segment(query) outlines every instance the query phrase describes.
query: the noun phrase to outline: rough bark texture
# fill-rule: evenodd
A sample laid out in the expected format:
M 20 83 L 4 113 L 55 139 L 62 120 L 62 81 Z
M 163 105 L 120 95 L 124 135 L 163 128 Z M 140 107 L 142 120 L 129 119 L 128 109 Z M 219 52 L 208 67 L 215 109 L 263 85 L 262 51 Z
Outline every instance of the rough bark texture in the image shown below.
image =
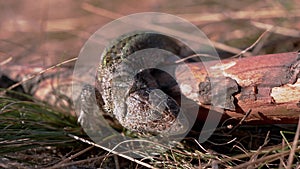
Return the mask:
M 192 74 L 181 66 L 177 68 L 176 73 L 177 81 L 180 85 L 181 92 L 187 97 L 195 101 L 200 105 L 199 116 L 199 121 L 205 121 L 208 111 L 212 105 L 219 108 L 217 110 L 223 114 L 224 119 L 232 118 L 239 120 L 243 118 L 248 110 L 253 110 L 244 122 L 265 124 L 268 123 L 297 123 L 300 112 L 300 58 L 298 53 L 293 53 L 286 53 L 256 56 L 238 59 L 230 59 L 219 61 L 213 61 L 205 63 L 191 63 L 187 64 Z M 52 102 L 48 95 L 50 90 L 53 90 L 53 86 L 60 85 L 71 82 L 70 77 L 67 78 L 64 76 L 63 80 L 54 80 L 50 78 L 51 83 L 44 79 L 34 91 L 34 95 L 38 98 Z M 16 66 L 3 66 L 1 72 L 16 81 L 20 81 L 17 77 L 25 77 L 25 74 L 34 74 L 42 70 L 34 68 L 31 72 L 27 67 L 25 72 L 25 68 Z M 55 104 L 65 104 L 65 100 L 60 100 L 54 99 Z M 69 95 L 71 91 L 63 89 L 63 93 Z M 33 84 L 36 83 L 36 80 L 32 80 Z M 61 72 L 69 72 L 62 69 Z M 27 86 L 22 85 L 25 90 Z M 51 72 L 49 77 L 52 77 Z
M 244 122 L 255 123 L 297 123 L 300 113 L 300 57 L 298 53 L 293 52 L 287 53 L 265 55 L 236 59 L 230 59 L 219 61 L 213 61 L 205 63 L 193 63 L 187 64 L 191 71 L 192 75 L 180 65 L 176 71 L 176 76 L 182 92 L 185 96 L 195 101 L 200 105 L 199 116 L 199 120 L 204 120 L 207 113 L 211 106 L 218 107 L 220 112 L 224 111 L 223 118 L 233 118 L 239 120 L 243 118 L 248 110 L 252 110 Z M 195 77 L 197 83 L 191 83 L 192 77 Z

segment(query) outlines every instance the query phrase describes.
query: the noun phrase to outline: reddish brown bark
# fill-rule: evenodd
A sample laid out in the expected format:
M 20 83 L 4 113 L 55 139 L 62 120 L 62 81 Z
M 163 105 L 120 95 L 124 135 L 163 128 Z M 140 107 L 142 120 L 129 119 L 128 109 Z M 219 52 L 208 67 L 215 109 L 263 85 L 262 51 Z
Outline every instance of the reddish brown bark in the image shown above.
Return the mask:
M 212 105 L 219 107 L 219 111 L 225 111 L 224 118 L 233 118 L 239 120 L 243 118 L 248 110 L 252 110 L 250 114 L 245 120 L 245 122 L 256 123 L 297 123 L 300 113 L 300 57 L 298 53 L 295 52 L 291 53 L 286 53 L 265 55 L 236 59 L 228 59 L 220 61 L 212 61 L 205 63 L 206 67 L 201 63 L 190 63 L 188 66 L 195 77 L 195 81 L 192 80 L 192 75 L 180 65 L 176 71 L 176 76 L 182 92 L 185 96 L 197 102 L 201 107 L 199 114 L 200 120 L 204 120 L 205 115 Z M 222 105 L 217 102 L 213 102 L 210 98 L 213 94 L 215 98 L 224 97 L 226 103 Z M 212 80 L 216 82 L 215 87 L 217 92 L 212 92 L 213 88 L 208 85 Z M 227 96 L 223 97 L 225 89 Z
M 205 62 L 206 68 L 203 63 L 191 63 L 187 64 L 191 72 L 185 70 L 183 66 L 179 66 L 176 71 L 177 80 L 180 85 L 181 91 L 185 96 L 197 102 L 200 106 L 199 115 L 199 119 L 204 121 L 208 111 L 211 107 L 210 100 L 204 97 L 210 91 L 203 92 L 201 96 L 199 90 L 199 85 L 209 87 L 205 83 L 210 83 L 207 79 L 209 71 L 209 78 L 214 79 L 223 78 L 215 87 L 222 92 L 222 88 L 228 89 L 227 96 L 233 96 L 226 101 L 227 105 L 219 105 L 219 111 L 224 113 L 223 115 L 224 119 L 231 118 L 238 120 L 242 119 L 250 108 L 252 111 L 245 121 L 252 123 L 297 123 L 300 112 L 300 58 L 298 53 L 293 53 L 286 53 L 266 55 L 256 56 L 238 59 L 227 59 L 220 62 L 215 61 Z M 35 96 L 43 100 L 47 99 L 50 90 L 53 90 L 54 83 L 60 85 L 71 82 L 70 78 L 65 77 L 61 80 L 51 80 L 51 86 L 46 79 L 39 86 Z M 15 80 L 21 80 L 16 78 L 20 72 L 26 73 L 19 70 L 26 70 L 21 67 L 15 67 L 9 66 L 9 69 L 0 68 L 11 72 L 6 72 L 9 76 Z M 42 69 L 35 69 L 28 72 L 33 75 Z M 64 90 L 63 93 L 71 93 L 67 90 Z M 61 70 L 61 72 L 69 72 L 67 71 Z M 195 81 L 191 78 L 195 76 Z M 239 89 L 235 89 L 236 85 Z M 225 79 L 226 76 L 230 78 Z M 48 98 L 47 101 L 51 102 Z M 230 103 L 234 105 L 232 107 Z

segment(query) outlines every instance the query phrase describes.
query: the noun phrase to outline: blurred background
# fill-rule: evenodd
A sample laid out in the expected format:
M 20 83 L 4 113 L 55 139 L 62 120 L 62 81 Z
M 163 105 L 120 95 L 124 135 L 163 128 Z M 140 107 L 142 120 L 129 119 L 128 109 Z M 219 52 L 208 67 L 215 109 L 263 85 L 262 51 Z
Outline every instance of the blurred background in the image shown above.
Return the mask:
M 200 28 L 208 37 L 211 40 L 218 43 L 217 48 L 221 56 L 224 55 L 230 56 L 236 53 L 234 49 L 245 49 L 253 44 L 266 30 L 270 29 L 250 51 L 252 55 L 296 51 L 300 49 L 300 2 L 296 0 L 265 0 L 261 1 L 247 0 L 241 2 L 237 1 L 197 0 L 187 0 L 184 4 L 178 0 L 151 0 L 142 2 L 137 0 L 128 1 L 116 0 L 112 1 L 98 0 L 43 0 L 39 1 L 31 0 L 25 0 L 21 1 L 17 0 L 0 0 L 0 63 L 9 58 L 13 59 L 9 63 L 9 64 L 33 67 L 47 67 L 54 64 L 59 63 L 70 58 L 77 57 L 81 48 L 90 36 L 97 30 L 107 23 L 122 16 L 139 12 L 162 12 L 176 15 L 188 20 Z

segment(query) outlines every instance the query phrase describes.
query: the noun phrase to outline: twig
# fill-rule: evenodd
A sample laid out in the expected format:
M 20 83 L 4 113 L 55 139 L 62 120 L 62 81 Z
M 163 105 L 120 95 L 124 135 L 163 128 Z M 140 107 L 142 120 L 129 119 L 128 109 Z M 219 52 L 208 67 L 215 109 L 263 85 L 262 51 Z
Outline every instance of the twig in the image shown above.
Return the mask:
M 263 47 L 268 38 L 271 36 L 271 29 L 256 45 L 253 49 L 252 52 L 253 55 L 258 55 L 261 50 Z
M 222 143 L 216 143 L 208 140 L 206 141 L 214 145 L 219 146 L 226 145 L 231 143 L 237 140 L 236 136 L 235 138 L 232 139 L 226 142 Z
M 262 145 L 257 149 L 256 153 L 252 155 L 249 161 L 253 161 L 252 162 L 256 160 L 257 160 L 258 155 L 262 152 L 262 148 L 267 145 L 267 144 L 269 141 L 269 137 L 270 131 L 268 131 L 267 135 L 264 141 L 263 145 Z
M 201 158 L 200 154 L 197 153 L 198 159 L 198 165 L 199 163 L 198 169 L 202 169 Z
M 0 66 L 2 66 L 8 63 L 12 60 L 12 57 L 10 57 L 4 60 L 5 61 L 0 62 Z
M 98 160 L 100 158 L 104 158 L 104 156 L 99 156 L 101 157 L 97 156 L 99 157 L 94 157 L 82 160 L 74 161 L 75 162 L 64 163 L 60 165 L 57 165 L 45 168 L 46 169 L 60 169 L 68 166 L 77 165 L 84 163 L 86 163 L 94 160 Z
M 194 137 L 193 139 L 196 143 L 204 152 L 209 153 L 198 141 L 198 139 L 197 141 Z
M 182 14 L 177 16 L 181 17 L 189 19 L 188 20 L 197 24 L 199 24 L 203 22 L 217 22 L 227 20 L 232 20 L 251 19 L 253 20 L 256 19 L 279 18 L 281 18 L 284 16 L 295 17 L 299 17 L 300 15 L 300 10 L 293 10 L 287 11 L 289 10 L 267 9 L 263 9 L 265 10 L 257 11 L 258 10 L 232 12 L 214 13 L 205 14 L 199 15 L 198 13 L 194 14 Z
M 115 163 L 115 167 L 116 169 L 120 169 L 120 167 L 118 157 L 119 156 L 115 155 L 113 156 Z
M 66 64 L 70 62 L 76 61 L 77 60 L 77 56 L 76 58 L 73 58 L 59 63 L 55 65 L 41 71 L 28 77 L 17 83 L 16 83 L 13 85 L 4 90 L 5 91 L 0 92 L 0 95 L 2 95 L 6 92 L 13 89 L 14 88 L 34 78 L 38 76 L 39 75 L 43 74 L 48 71 L 56 68 L 61 66 L 62 65 Z
M 219 59 L 219 57 L 210 55 L 208 54 L 202 54 L 198 53 L 200 54 L 196 53 L 198 54 L 194 54 L 183 58 L 176 61 L 174 62 L 177 63 L 181 63 L 189 59 L 191 59 L 197 57 L 204 57 L 216 59 Z
M 280 159 L 279 167 L 277 168 L 284 168 L 282 167 L 286 168 L 286 166 L 284 162 L 284 157 L 283 155 Z M 284 151 L 285 146 L 285 142 L 283 138 L 282 140 L 282 144 L 281 151 Z
M 140 27 L 144 27 L 148 29 L 150 27 L 154 30 L 158 30 L 164 33 L 172 34 L 177 36 L 187 38 L 185 39 L 193 40 L 197 42 L 201 37 L 197 37 L 193 36 L 188 33 L 186 33 L 165 27 L 159 25 L 141 21 L 139 21 L 139 25 L 136 24 L 138 23 L 134 20 L 130 20 L 128 17 L 125 21 L 129 24 L 135 25 Z M 91 12 L 97 15 L 103 16 L 112 19 L 117 19 L 123 16 L 122 14 L 117 13 L 109 11 L 106 10 L 102 8 L 96 7 L 87 3 L 83 3 L 82 8 L 87 11 Z M 228 52 L 234 53 L 236 54 L 241 52 L 241 50 L 237 48 L 232 47 L 218 42 L 213 41 L 209 41 L 217 48 Z M 245 52 L 244 55 L 247 56 L 251 56 L 251 53 L 247 52 Z M 205 41 L 205 39 L 203 43 L 207 42 Z
M 230 134 L 238 128 L 246 119 L 250 114 L 252 110 L 253 109 L 249 109 L 243 117 L 235 127 L 230 131 L 229 132 L 228 134 Z
M 85 10 L 88 11 L 92 12 L 92 13 L 106 17 L 112 19 L 117 19 L 123 16 L 124 15 L 114 12 L 113 12 L 109 10 L 107 10 L 103 8 L 96 7 L 87 3 L 83 3 L 81 7 Z
M 248 166 L 257 164 L 268 161 L 269 162 L 275 161 L 276 160 L 281 157 L 284 156 L 288 155 L 291 152 L 289 151 L 285 151 L 283 152 L 282 152 L 270 155 L 263 158 L 257 159 L 256 161 L 250 162 L 246 162 L 233 168 L 234 169 L 242 169 L 247 167 Z M 299 151 L 300 151 L 300 148 L 298 148 L 294 150 L 296 151 L 294 152 Z
M 267 30 L 273 33 L 280 34 L 286 36 L 299 38 L 300 36 L 300 31 L 293 29 L 286 28 L 272 25 L 270 24 L 260 23 L 262 22 L 251 21 L 251 24 L 256 27 L 258 28 Z
M 92 149 L 94 146 L 91 146 L 87 148 L 82 150 L 79 152 L 73 155 L 72 155 L 69 157 L 63 160 L 57 164 L 51 167 L 56 168 L 60 168 L 62 164 L 66 163 L 72 160 L 73 159 L 78 157 L 79 156 Z
M 261 40 L 272 28 L 273 27 L 270 28 L 264 32 L 264 33 L 260 35 L 258 39 L 250 46 L 244 50 L 237 54 L 231 57 L 231 58 L 235 58 L 239 56 L 242 56 L 243 55 L 254 47 L 257 43 L 261 41 Z
M 294 157 L 298 143 L 299 136 L 300 132 L 300 115 L 299 118 L 297 129 L 296 132 L 292 146 L 292 148 L 290 152 L 287 165 L 287 169 L 291 169 L 292 167 L 293 162 L 294 158 Z
M 156 168 L 146 163 L 140 161 L 133 158 L 117 152 L 112 149 L 107 148 L 98 144 L 96 144 L 90 141 L 86 140 L 74 135 L 70 134 L 67 135 L 75 139 L 83 142 L 94 146 L 97 147 L 98 147 L 104 150 L 124 158 L 141 165 L 148 168 L 155 169 L 156 169 Z

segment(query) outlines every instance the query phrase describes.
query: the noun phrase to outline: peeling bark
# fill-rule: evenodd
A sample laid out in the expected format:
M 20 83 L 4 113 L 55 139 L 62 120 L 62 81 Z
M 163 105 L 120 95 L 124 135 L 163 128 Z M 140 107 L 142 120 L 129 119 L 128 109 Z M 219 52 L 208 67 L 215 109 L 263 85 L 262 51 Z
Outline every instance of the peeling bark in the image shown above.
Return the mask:
M 242 118 L 246 112 L 250 109 L 252 110 L 251 114 L 247 117 L 246 122 L 264 123 L 296 123 L 300 114 L 300 57 L 297 52 L 287 53 L 264 55 L 257 56 L 238 59 L 227 59 L 220 62 L 214 61 L 204 63 L 189 63 L 188 66 L 194 75 L 188 75 L 181 65 L 176 70 L 177 81 L 180 85 L 181 91 L 186 97 L 195 101 L 201 106 L 201 111 L 199 111 L 199 117 L 203 118 L 203 114 L 212 106 L 221 108 L 220 110 L 224 111 L 224 117 L 234 118 L 238 120 Z M 196 78 L 197 83 L 190 83 L 191 76 Z
M 176 76 L 181 92 L 188 98 L 195 101 L 200 105 L 199 116 L 199 121 L 204 121 L 211 106 L 217 107 L 218 113 L 223 113 L 224 119 L 232 118 L 239 120 L 243 118 L 248 110 L 252 109 L 250 115 L 246 118 L 245 122 L 254 123 L 297 123 L 300 112 L 300 57 L 298 53 L 295 52 L 291 53 L 286 53 L 256 56 L 239 59 L 227 59 L 220 62 L 213 61 L 205 63 L 209 67 L 205 67 L 202 63 L 191 63 L 187 64 L 193 74 L 191 74 L 182 66 L 178 66 L 176 72 Z M 36 89 L 34 96 L 40 99 L 45 100 L 54 104 L 66 105 L 66 100 L 57 100 L 56 94 L 63 93 L 67 95 L 71 94 L 70 87 L 63 87 L 71 84 L 71 71 L 60 68 L 59 74 L 60 80 L 53 80 L 54 75 L 59 73 L 55 71 L 46 73 Z M 7 65 L 2 67 L 2 73 L 9 75 L 9 78 L 18 81 L 17 77 L 25 77 L 24 73 L 27 74 L 35 74 L 41 71 L 41 68 L 35 68 L 30 71 L 25 67 Z M 62 86 L 60 92 L 52 92 L 55 86 Z M 172 88 L 171 91 L 178 94 L 176 88 Z M 195 78 L 197 83 L 192 79 Z M 209 68 L 208 72 L 205 68 Z

